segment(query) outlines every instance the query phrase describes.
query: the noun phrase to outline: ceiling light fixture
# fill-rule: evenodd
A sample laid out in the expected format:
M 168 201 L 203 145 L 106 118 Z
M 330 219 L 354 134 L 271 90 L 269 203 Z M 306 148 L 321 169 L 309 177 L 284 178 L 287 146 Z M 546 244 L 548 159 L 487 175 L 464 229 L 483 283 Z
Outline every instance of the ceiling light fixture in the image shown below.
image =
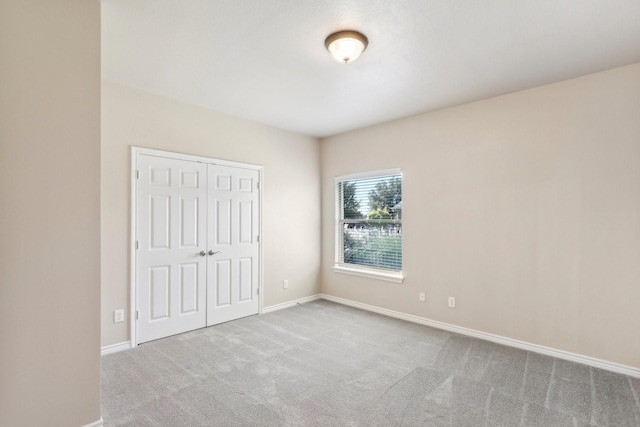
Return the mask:
M 339 31 L 328 36 L 325 41 L 325 45 L 327 49 L 332 55 L 337 62 L 346 64 L 356 60 L 366 48 L 368 44 L 368 40 L 366 36 L 356 31 L 348 30 L 346 31 Z

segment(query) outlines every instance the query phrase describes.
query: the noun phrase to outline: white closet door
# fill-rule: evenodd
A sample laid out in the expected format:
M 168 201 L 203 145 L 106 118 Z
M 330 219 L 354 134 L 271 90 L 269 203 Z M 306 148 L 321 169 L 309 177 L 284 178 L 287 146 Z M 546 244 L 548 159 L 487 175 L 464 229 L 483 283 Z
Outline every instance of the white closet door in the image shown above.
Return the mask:
M 212 254 L 208 257 L 207 294 L 207 326 L 213 325 L 258 313 L 259 307 L 258 287 L 259 283 L 259 245 L 258 241 L 259 209 L 258 171 L 224 166 L 208 165 L 209 190 L 208 205 L 208 248 Z
M 136 256 L 137 307 L 139 316 L 137 323 L 138 343 L 144 342 L 206 326 L 206 251 L 207 167 L 201 163 L 138 154 L 137 205 L 137 247 Z

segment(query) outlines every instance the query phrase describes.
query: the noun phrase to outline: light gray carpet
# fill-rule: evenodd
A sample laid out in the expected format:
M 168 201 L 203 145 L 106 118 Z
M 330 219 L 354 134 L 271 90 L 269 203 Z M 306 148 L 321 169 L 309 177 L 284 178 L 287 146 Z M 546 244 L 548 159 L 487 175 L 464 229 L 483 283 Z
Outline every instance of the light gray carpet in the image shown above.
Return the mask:
M 144 344 L 135 349 L 102 357 L 102 408 L 105 426 L 425 426 L 571 426 L 640 426 L 640 380 L 569 362 L 469 338 L 324 301 L 319 301 L 264 315 L 252 317 Z

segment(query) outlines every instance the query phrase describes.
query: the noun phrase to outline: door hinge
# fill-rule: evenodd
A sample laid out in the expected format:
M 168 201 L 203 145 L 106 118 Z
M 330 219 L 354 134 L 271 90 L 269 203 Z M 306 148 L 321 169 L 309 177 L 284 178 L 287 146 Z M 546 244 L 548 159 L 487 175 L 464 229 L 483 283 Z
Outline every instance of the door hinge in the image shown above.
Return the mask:
M 135 249 L 138 250 L 139 248 L 139 243 L 136 239 L 135 245 Z
M 139 179 L 139 170 L 136 170 L 136 179 Z
M 260 183 L 258 180 L 257 185 L 257 189 L 260 189 Z
M 256 294 L 259 295 L 260 295 L 260 288 L 257 288 L 256 290 Z
M 256 237 L 256 241 L 259 242 L 260 241 L 260 237 L 258 234 Z
M 136 310 L 135 317 L 136 320 L 140 319 L 139 318 L 139 312 L 140 311 Z

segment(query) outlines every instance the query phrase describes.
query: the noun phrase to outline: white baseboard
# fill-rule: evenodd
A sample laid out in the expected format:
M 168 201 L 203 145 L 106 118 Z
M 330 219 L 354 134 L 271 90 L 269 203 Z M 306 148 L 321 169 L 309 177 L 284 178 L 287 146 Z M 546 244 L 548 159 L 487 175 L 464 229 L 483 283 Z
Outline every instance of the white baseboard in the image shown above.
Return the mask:
M 82 427 L 103 427 L 103 421 L 102 416 L 99 420 L 88 424 Z
M 310 302 L 317 300 L 321 298 L 321 294 L 318 294 L 295 300 L 266 307 L 263 307 L 262 312 L 264 314 L 275 311 L 295 306 L 299 303 L 302 304 Z
M 633 377 L 640 378 L 640 368 L 633 367 L 573 353 L 540 345 L 530 343 L 488 333 L 454 325 L 404 313 L 358 302 L 325 294 L 320 294 L 320 298 L 330 301 L 349 306 L 420 324 L 463 335 L 481 339 L 499 344 L 575 362 L 629 376 Z
M 101 350 L 101 356 L 126 350 L 133 348 L 131 346 L 130 340 L 125 342 L 123 342 L 106 346 L 102 347 Z

